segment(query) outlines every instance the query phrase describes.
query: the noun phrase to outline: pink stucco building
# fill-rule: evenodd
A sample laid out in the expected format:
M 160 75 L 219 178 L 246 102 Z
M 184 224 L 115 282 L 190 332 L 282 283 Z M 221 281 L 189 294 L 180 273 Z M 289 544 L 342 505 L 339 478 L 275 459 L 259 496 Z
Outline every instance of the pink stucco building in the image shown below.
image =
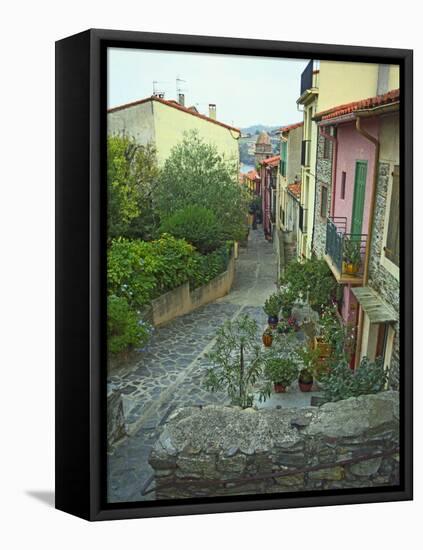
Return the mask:
M 342 287 L 343 298 L 339 309 L 344 322 L 355 326 L 358 321 L 360 305 L 351 289 L 366 286 L 370 246 L 369 237 L 374 207 L 379 160 L 379 136 L 385 108 L 386 112 L 399 101 L 399 90 L 394 90 L 383 95 L 335 107 L 325 112 L 316 114 L 319 128 L 319 147 L 316 171 L 319 184 L 316 190 L 316 203 L 315 216 L 322 227 L 325 223 L 325 231 L 320 248 L 337 281 Z

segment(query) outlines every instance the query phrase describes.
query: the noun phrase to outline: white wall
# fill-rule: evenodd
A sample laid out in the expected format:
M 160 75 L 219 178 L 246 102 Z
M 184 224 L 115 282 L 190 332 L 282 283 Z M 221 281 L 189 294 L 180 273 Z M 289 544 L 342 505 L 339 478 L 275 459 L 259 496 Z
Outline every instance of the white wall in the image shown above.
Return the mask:
M 205 10 L 192 0 L 187 0 L 182 4 L 164 0 L 160 3 L 102 0 L 63 2 L 41 1 L 4 3 L 2 14 L 1 50 L 2 54 L 2 85 L 0 89 L 2 112 L 1 152 L 2 160 L 0 211 L 1 257 L 1 332 L 0 363 L 2 367 L 1 430 L 1 544 L 8 550 L 33 549 L 54 550 L 138 548 L 204 550 L 280 547 L 321 550 L 369 548 L 392 550 L 418 547 L 422 512 L 422 469 L 416 468 L 416 502 L 318 508 L 100 523 L 92 525 L 52 509 L 42 501 L 50 500 L 53 487 L 54 369 L 53 303 L 54 297 L 53 233 L 54 227 L 54 40 L 90 27 L 290 40 L 297 41 L 416 48 L 415 90 L 422 90 L 423 71 L 419 70 L 423 53 L 418 3 L 410 0 L 381 4 L 357 0 L 341 9 L 338 2 L 275 3 L 262 14 L 253 0 L 215 2 Z M 421 346 L 416 346 L 415 385 L 420 388 L 423 382 Z M 423 423 L 423 399 L 415 403 L 416 437 Z M 415 443 L 415 463 L 421 463 L 423 438 L 418 436 Z M 416 285 L 416 312 L 423 309 L 422 285 Z M 415 185 L 415 205 L 423 203 L 423 186 Z M 416 224 L 415 243 L 423 242 L 423 224 Z M 416 152 L 423 149 L 422 132 L 416 132 Z M 416 108 L 415 128 L 422 128 L 422 112 Z M 422 272 L 421 255 L 415 258 L 417 274 Z M 416 316 L 416 335 L 422 327 L 421 317 Z M 242 99 L 242 82 L 239 90 L 230 90 Z M 38 497 L 29 496 L 38 491 Z

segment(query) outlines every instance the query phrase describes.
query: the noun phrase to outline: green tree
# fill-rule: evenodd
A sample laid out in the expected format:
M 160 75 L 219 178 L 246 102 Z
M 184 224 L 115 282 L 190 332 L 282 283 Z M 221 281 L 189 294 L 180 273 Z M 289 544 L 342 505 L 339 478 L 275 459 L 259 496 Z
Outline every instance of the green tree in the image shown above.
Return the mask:
M 182 142 L 175 146 L 166 161 L 158 181 L 158 185 L 154 195 L 155 205 L 162 219 L 189 205 L 196 205 L 210 209 L 218 219 L 224 240 L 239 240 L 245 236 L 246 228 L 246 218 L 248 207 L 248 193 L 238 182 L 237 164 L 230 160 L 223 158 L 218 152 L 216 147 L 203 141 L 195 130 L 184 134 Z
M 117 135 L 108 136 L 107 172 L 108 194 L 108 237 L 112 238 L 121 236 L 135 238 L 149 238 L 153 230 L 154 222 L 154 213 L 152 207 L 152 190 L 158 176 L 158 169 L 156 159 L 155 148 L 150 144 L 143 146 L 137 144 L 133 138 Z

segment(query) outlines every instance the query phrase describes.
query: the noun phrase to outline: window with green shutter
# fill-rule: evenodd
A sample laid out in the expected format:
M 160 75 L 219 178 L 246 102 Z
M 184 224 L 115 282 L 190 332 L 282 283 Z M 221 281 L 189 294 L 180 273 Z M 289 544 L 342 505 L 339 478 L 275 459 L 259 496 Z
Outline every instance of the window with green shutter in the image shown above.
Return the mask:
M 392 174 L 392 186 L 388 224 L 386 244 L 384 249 L 386 257 L 397 266 L 399 266 L 399 220 L 399 199 L 400 201 L 399 192 L 399 166 L 396 165 Z
M 280 163 L 280 172 L 281 176 L 285 177 L 286 175 L 286 171 L 287 151 L 287 141 L 283 141 L 281 142 Z

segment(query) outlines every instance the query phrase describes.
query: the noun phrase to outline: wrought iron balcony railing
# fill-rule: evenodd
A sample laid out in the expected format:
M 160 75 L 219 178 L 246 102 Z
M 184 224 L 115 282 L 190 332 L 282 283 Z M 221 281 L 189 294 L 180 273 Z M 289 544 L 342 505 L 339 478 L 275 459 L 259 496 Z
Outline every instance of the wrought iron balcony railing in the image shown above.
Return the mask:
M 325 250 L 327 258 L 335 269 L 340 279 L 345 277 L 350 278 L 361 278 L 363 274 L 364 262 L 367 244 L 367 234 L 352 234 L 346 232 L 347 222 L 347 218 L 343 217 L 333 217 L 327 219 L 326 236 L 326 246 Z
M 309 167 L 310 165 L 310 158 L 311 140 L 304 140 L 302 141 L 301 152 L 301 165 L 304 167 Z
M 308 232 L 307 231 L 307 216 L 308 210 L 304 208 L 304 207 L 300 205 L 299 208 L 299 228 L 303 234 Z
M 313 60 L 311 60 L 306 67 L 301 76 L 300 96 L 302 96 L 304 92 L 308 89 L 312 88 L 313 82 Z

